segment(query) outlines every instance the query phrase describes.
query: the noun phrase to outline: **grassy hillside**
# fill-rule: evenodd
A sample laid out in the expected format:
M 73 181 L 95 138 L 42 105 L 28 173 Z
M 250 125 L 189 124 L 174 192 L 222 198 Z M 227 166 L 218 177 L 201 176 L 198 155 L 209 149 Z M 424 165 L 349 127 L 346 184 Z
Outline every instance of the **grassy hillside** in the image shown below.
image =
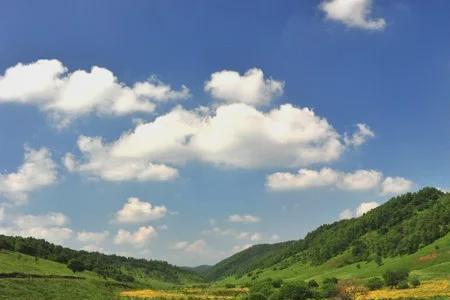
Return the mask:
M 429 245 L 446 235 L 450 228 L 450 195 L 433 188 L 425 188 L 415 193 L 410 193 L 393 198 L 384 204 L 358 218 L 336 222 L 331 224 L 323 225 L 308 234 L 304 239 L 270 245 L 257 245 L 234 255 L 220 262 L 206 271 L 205 275 L 210 281 L 231 276 L 238 279 L 244 276 L 251 278 L 266 269 L 276 273 L 283 277 L 296 277 L 288 272 L 297 270 L 301 273 L 310 268 L 325 271 L 331 263 L 335 268 L 343 270 L 351 269 L 353 265 L 378 265 L 384 262 L 394 261 L 415 253 L 419 253 Z
M 74 274 L 66 265 L 44 259 L 37 259 L 34 257 L 15 252 L 0 250 L 0 299 L 63 299 L 67 300 L 76 299 L 115 299 L 119 291 L 130 286 L 112 280 L 106 280 L 100 277 L 95 273 L 87 271 Z
M 372 277 L 381 276 L 386 270 L 399 269 L 405 269 L 410 270 L 412 275 L 424 280 L 440 278 L 446 278 L 450 279 L 450 232 L 448 234 L 432 243 L 422 248 L 414 254 L 385 258 L 380 265 L 373 261 L 367 262 L 361 262 L 350 264 L 343 264 L 351 254 L 347 252 L 333 258 L 321 265 L 307 264 L 300 262 L 295 263 L 286 268 L 282 268 L 283 261 L 269 268 L 254 270 L 240 277 L 234 276 L 229 276 L 220 281 L 222 284 L 227 282 L 240 283 L 250 283 L 270 278 L 274 279 L 281 278 L 286 281 L 293 281 L 314 279 L 320 282 L 325 278 L 334 277 L 341 279 L 351 279 L 363 281 Z
M 133 282 L 151 285 L 159 285 L 163 283 L 167 285 L 173 285 L 197 282 L 203 281 L 199 275 L 192 271 L 175 266 L 163 261 L 139 259 L 114 255 L 107 255 L 96 252 L 79 251 L 55 245 L 43 240 L 31 238 L 27 238 L 4 236 L 0 235 L 0 250 L 20 253 L 23 255 L 29 255 L 33 260 L 38 259 L 43 259 L 50 261 L 67 265 L 72 262 L 75 261 L 82 265 L 82 269 L 90 271 L 104 278 L 109 278 L 120 282 L 135 283 Z M 20 261 L 16 265 L 17 269 L 22 269 Z M 14 269 L 13 265 L 10 270 Z M 22 262 L 26 265 L 26 261 Z

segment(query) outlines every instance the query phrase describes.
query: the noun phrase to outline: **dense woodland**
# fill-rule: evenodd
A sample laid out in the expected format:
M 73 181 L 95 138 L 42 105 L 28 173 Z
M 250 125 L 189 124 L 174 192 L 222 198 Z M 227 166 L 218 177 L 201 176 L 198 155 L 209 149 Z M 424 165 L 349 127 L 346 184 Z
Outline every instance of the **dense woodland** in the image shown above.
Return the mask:
M 269 245 L 257 245 L 245 250 L 230 257 L 203 272 L 208 279 L 213 280 L 230 275 L 240 276 L 257 269 L 272 267 L 277 268 L 284 268 L 298 262 L 320 264 L 338 255 L 345 253 L 349 254 L 345 263 L 374 260 L 378 263 L 382 263 L 383 258 L 393 256 L 414 253 L 420 248 L 432 242 L 448 233 L 450 228 L 450 194 L 446 194 L 436 188 L 425 188 L 415 193 L 408 193 L 391 199 L 387 202 L 358 218 L 339 221 L 331 224 L 323 225 L 306 235 L 304 239 Z

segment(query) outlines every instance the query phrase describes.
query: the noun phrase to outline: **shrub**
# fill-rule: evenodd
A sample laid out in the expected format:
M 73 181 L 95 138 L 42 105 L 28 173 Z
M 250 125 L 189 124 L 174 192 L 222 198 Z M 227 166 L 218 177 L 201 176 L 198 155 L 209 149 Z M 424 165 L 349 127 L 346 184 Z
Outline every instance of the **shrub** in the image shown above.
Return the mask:
M 408 282 L 405 280 L 401 281 L 400 281 L 397 286 L 398 289 L 405 289 L 409 288 Z
M 276 279 L 272 281 L 272 286 L 275 288 L 280 288 L 282 286 L 283 280 L 281 279 Z
M 81 260 L 76 259 L 72 259 L 68 262 L 67 267 L 75 273 L 76 272 L 81 272 L 85 270 L 85 266 Z
M 230 289 L 237 287 L 235 285 L 235 284 L 230 283 L 226 283 L 225 286 L 225 288 Z
M 383 283 L 384 283 L 382 279 L 377 277 L 376 277 L 369 279 L 366 284 L 366 287 L 370 290 L 374 290 L 381 289 L 383 287 Z
M 313 279 L 308 282 L 308 287 L 311 288 L 318 288 L 319 286 L 319 284 Z
M 265 296 L 265 297 L 269 297 L 273 292 L 273 288 L 272 281 L 268 280 L 262 280 L 264 281 L 260 281 L 253 284 L 250 289 L 250 294 L 261 294 Z
M 391 287 L 392 288 L 397 286 L 402 282 L 406 282 L 407 278 L 408 280 L 409 272 L 405 270 L 395 270 L 397 271 L 388 270 L 383 274 L 383 278 L 385 282 L 386 285 Z
M 338 283 L 338 279 L 335 277 L 329 277 L 331 278 L 326 278 L 323 280 L 323 284 L 325 285 L 330 284 L 336 284 Z
M 420 286 L 421 283 L 419 279 L 415 277 L 411 279 L 410 282 L 411 286 L 415 288 L 419 286 Z
M 253 293 L 255 294 L 251 294 L 248 296 L 248 300 L 267 300 L 267 297 L 262 294 L 258 293 Z
M 300 300 L 311 298 L 314 296 L 313 293 L 305 282 L 299 282 L 295 283 L 291 283 L 284 285 L 283 286 L 280 290 L 279 298 L 281 299 Z

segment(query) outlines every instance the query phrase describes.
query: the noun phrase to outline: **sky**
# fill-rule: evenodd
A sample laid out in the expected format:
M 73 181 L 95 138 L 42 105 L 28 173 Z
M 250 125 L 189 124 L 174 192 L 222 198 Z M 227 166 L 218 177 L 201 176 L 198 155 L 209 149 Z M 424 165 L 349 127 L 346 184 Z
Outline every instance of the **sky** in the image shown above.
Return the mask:
M 448 1 L 395 0 L 249 1 L 55 1 L 3 1 L 0 5 L 0 233 L 41 238 L 76 249 L 163 260 L 179 265 L 212 264 L 251 245 L 298 239 L 321 224 L 359 216 L 397 195 L 432 185 L 445 190 L 450 187 L 450 51 Z

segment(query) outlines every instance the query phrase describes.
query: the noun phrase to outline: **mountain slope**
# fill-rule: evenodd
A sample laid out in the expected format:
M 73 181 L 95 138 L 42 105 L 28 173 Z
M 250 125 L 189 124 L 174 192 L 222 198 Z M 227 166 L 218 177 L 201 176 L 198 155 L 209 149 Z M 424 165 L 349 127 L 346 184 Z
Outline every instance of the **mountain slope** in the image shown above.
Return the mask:
M 13 251 L 18 255 L 28 255 L 37 259 L 45 259 L 47 266 L 58 263 L 58 265 L 66 265 L 72 260 L 82 261 L 83 269 L 90 271 L 104 278 L 109 278 L 119 282 L 153 285 L 174 285 L 188 283 L 193 283 L 202 281 L 199 275 L 191 271 L 175 266 L 169 264 L 163 261 L 139 259 L 114 255 L 107 255 L 96 252 L 79 251 L 52 244 L 46 241 L 32 238 L 13 237 L 0 235 L 0 249 L 5 253 L 13 253 Z M 9 267 L 10 272 L 20 272 L 23 267 L 21 262 L 18 262 Z M 0 272 L 7 272 L 4 270 L 8 262 L 5 259 L 0 266 Z M 35 269 L 40 273 L 43 269 Z M 52 271 L 48 274 L 57 274 Z M 25 264 L 27 269 L 29 264 Z M 64 269 L 68 270 L 66 266 Z
M 220 262 L 207 270 L 205 276 L 210 280 L 215 280 L 232 275 L 237 278 L 256 270 L 272 268 L 278 270 L 282 270 L 299 263 L 317 266 L 345 253 L 345 258 L 340 261 L 340 267 L 363 261 L 368 262 L 372 261 L 380 263 L 383 259 L 413 253 L 447 234 L 450 227 L 450 195 L 433 188 L 425 188 L 415 193 L 409 193 L 391 199 L 382 205 L 358 218 L 339 221 L 331 224 L 323 225 L 306 235 L 304 239 L 270 245 L 259 245 L 251 247 Z

